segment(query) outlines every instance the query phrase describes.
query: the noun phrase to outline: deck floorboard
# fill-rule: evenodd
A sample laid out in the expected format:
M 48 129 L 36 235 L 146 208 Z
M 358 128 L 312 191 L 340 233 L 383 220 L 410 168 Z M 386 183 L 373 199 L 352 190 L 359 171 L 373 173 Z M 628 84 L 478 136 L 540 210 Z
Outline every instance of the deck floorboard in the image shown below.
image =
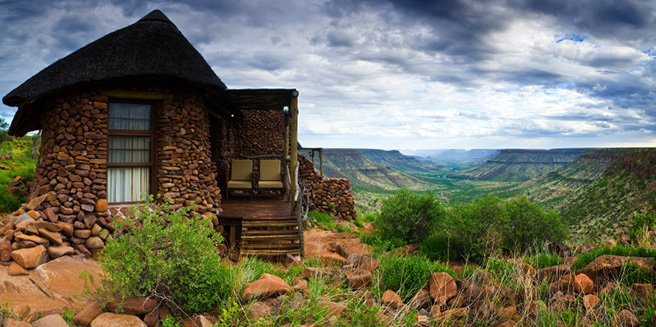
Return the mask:
M 221 204 L 222 212 L 219 216 L 230 217 L 240 217 L 244 220 L 282 220 L 297 219 L 291 212 L 291 202 L 277 198 L 258 196 L 256 195 L 252 200 L 248 197 L 235 197 L 231 196 L 228 200 L 224 199 Z

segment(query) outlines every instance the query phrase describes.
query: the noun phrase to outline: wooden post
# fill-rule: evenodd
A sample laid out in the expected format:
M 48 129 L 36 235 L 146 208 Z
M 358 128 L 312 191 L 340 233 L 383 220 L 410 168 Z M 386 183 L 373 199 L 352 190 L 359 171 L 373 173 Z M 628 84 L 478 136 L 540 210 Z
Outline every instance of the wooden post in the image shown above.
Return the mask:
M 323 148 L 322 148 L 318 151 L 320 152 L 319 154 L 320 160 L 319 158 L 320 162 L 320 174 L 323 178 Z
M 291 102 L 291 109 L 290 107 L 291 114 L 289 127 L 290 137 L 290 157 L 291 161 L 290 166 L 291 173 L 290 190 L 290 196 L 293 197 L 292 208 L 291 214 L 294 215 L 297 213 L 297 201 L 296 194 L 298 187 L 297 173 L 298 159 L 298 141 L 297 137 L 298 133 L 298 101 L 297 97 L 292 97 Z
M 282 156 L 283 170 L 283 177 L 284 191 L 286 194 L 288 202 L 292 195 L 290 192 L 290 179 L 289 168 L 290 164 L 289 159 L 289 142 L 290 144 L 289 135 L 289 124 L 290 120 L 286 115 L 285 118 L 283 144 L 283 152 Z

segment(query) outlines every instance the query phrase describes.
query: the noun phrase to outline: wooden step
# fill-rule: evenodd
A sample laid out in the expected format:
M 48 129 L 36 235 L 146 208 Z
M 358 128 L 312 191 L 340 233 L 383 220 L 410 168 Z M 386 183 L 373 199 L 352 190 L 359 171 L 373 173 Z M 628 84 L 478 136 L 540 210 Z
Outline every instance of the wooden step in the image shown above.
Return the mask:
M 255 250 L 249 250 L 243 249 L 239 252 L 242 257 L 251 256 L 279 256 L 288 254 L 295 255 L 300 255 L 300 248 L 298 249 L 293 249 L 289 250 L 283 249 L 284 250 L 277 249 Z
M 242 228 L 250 228 L 273 227 L 297 227 L 299 223 L 295 220 L 285 219 L 287 220 L 251 220 L 247 221 L 247 220 L 242 221 Z
M 242 244 L 246 242 L 252 241 L 256 241 L 293 240 L 299 240 L 299 233 L 297 229 L 293 229 L 291 230 L 263 230 L 247 231 L 243 231 L 241 235 Z
M 296 243 L 294 244 L 242 244 L 240 251 L 240 256 L 254 256 L 259 255 L 263 256 L 274 255 L 284 255 L 288 253 L 294 255 L 300 255 L 300 244 Z

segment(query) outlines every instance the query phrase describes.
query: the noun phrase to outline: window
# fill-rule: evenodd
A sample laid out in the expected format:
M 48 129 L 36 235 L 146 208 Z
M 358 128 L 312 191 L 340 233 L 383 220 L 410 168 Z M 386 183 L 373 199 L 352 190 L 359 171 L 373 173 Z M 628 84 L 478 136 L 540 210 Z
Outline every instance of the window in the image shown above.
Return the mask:
M 108 160 L 108 199 L 109 203 L 135 202 L 144 200 L 141 196 L 150 194 L 152 189 L 154 168 L 154 144 L 153 109 L 150 104 L 138 103 L 109 103 Z

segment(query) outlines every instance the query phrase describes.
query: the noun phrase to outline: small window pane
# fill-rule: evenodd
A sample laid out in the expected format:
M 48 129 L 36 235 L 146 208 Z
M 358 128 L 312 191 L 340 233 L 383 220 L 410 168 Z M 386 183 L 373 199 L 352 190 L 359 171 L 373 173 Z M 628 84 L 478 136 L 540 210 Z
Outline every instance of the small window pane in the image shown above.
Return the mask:
M 151 119 L 151 106 L 147 104 L 112 103 L 109 103 L 109 130 L 150 130 L 151 126 L 150 117 Z
M 109 137 L 109 163 L 146 163 L 152 161 L 150 160 L 151 150 L 150 137 L 146 136 L 145 137 L 139 136 L 119 136 L 113 135 Z
M 131 167 L 127 168 L 121 167 L 110 167 L 108 170 L 108 200 L 110 203 L 119 202 L 132 202 L 143 201 L 145 196 L 149 195 L 149 168 L 145 167 Z

